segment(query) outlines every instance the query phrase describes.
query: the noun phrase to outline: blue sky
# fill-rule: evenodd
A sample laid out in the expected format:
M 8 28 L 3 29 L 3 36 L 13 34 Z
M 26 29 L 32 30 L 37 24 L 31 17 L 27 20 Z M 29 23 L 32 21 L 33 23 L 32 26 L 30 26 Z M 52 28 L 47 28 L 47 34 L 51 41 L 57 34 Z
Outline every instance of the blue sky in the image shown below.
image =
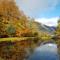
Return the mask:
M 57 24 L 58 17 L 60 16 L 60 0 L 16 0 L 17 4 L 19 7 L 19 9 L 20 7 L 22 11 L 23 10 L 26 15 L 32 18 L 35 18 L 35 20 L 44 24 L 51 26 L 56 26 Z

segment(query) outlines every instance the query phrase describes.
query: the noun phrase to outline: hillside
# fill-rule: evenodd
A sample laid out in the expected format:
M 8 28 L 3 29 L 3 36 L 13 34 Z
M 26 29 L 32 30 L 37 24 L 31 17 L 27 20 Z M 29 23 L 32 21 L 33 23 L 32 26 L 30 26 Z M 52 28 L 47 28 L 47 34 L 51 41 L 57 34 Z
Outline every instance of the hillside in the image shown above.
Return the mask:
M 23 11 L 19 10 L 19 9 L 16 4 L 15 1 L 10 0 L 12 1 L 8 0 L 2 0 L 4 1 L 0 1 L 0 37 L 14 37 L 18 36 L 18 37 L 25 33 L 26 33 L 30 32 L 28 30 L 30 29 L 28 29 L 26 24 L 27 22 L 27 18 L 25 14 L 24 15 Z
M 38 22 L 34 21 L 30 21 L 30 27 L 33 31 L 37 31 L 44 32 L 49 34 L 53 34 L 56 28 L 57 27 L 51 27 Z

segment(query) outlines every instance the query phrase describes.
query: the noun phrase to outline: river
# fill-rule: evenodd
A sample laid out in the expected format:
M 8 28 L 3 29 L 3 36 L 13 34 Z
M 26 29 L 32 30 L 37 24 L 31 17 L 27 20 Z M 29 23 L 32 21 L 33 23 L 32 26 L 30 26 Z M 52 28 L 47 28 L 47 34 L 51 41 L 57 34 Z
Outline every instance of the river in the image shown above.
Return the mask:
M 34 52 L 30 57 L 28 60 L 59 60 L 58 51 L 57 49 L 57 45 L 56 44 L 48 43 L 47 44 L 37 47 Z

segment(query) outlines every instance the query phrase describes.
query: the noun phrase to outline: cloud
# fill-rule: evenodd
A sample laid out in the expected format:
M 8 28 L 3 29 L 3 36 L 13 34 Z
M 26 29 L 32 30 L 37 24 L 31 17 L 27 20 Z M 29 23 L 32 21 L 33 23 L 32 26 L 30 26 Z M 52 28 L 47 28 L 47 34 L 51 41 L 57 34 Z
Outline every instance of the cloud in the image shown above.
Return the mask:
M 59 18 L 58 17 L 55 17 L 51 18 L 39 18 L 34 20 L 36 21 L 49 26 L 57 26 L 57 22 Z
M 21 3 L 27 7 L 29 9 L 33 11 L 36 9 L 41 10 L 54 9 L 60 1 L 58 0 L 22 0 Z

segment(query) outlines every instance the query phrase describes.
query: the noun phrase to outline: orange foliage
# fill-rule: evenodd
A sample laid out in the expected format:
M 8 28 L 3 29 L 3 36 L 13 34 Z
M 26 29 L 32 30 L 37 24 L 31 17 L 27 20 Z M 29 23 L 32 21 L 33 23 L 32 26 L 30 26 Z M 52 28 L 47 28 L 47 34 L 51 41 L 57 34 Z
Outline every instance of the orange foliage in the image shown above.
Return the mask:
M 22 36 L 22 35 L 30 33 L 31 31 L 28 29 L 21 30 L 21 31 L 17 29 L 16 34 L 16 36 Z
M 14 32 L 15 36 L 19 36 L 19 38 L 22 34 L 26 34 L 31 32 L 30 31 L 27 26 L 28 21 L 27 23 L 28 18 L 27 20 L 27 18 L 22 11 L 20 11 L 16 5 L 16 3 L 12 0 L 8 1 L 10 0 L 3 0 L 2 2 L 0 1 L 1 2 L 0 5 L 0 16 L 1 20 L 0 18 L 2 25 L 1 23 L 0 25 L 4 26 L 3 27 L 3 28 L 0 26 L 1 29 L 0 30 L 3 30 L 1 31 L 2 33 L 0 34 L 4 35 L 4 33 L 9 36 L 11 36 L 12 35 L 13 37 L 13 34 L 9 35 L 11 33 L 8 32 L 7 34 L 7 30 L 6 32 L 7 28 L 8 28 L 9 31 L 9 26 L 11 26 L 12 25 L 14 29 L 15 27 L 16 32 L 15 33 Z M 11 32 L 12 28 L 11 28 L 10 32 L 13 33 Z M 4 32 L 3 33 L 3 31 L 4 31 Z

